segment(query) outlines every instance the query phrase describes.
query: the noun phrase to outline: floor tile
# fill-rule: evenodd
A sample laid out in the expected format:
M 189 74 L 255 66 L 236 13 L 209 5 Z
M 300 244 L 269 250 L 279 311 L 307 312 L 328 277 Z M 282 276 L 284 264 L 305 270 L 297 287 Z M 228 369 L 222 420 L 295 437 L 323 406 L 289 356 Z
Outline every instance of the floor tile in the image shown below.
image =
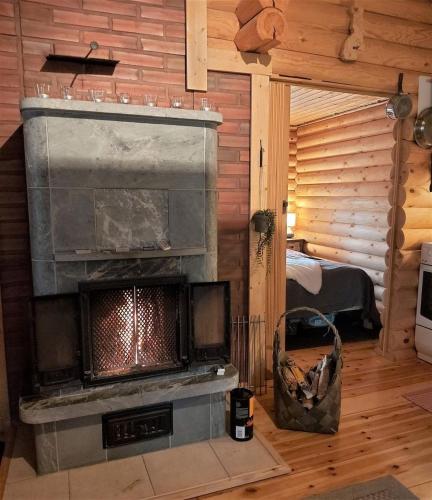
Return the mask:
M 143 455 L 144 460 L 153 486 L 156 494 L 163 494 L 227 478 L 229 477 L 207 441 L 150 453 Z
M 11 483 L 7 483 L 3 500 L 69 500 L 69 495 L 68 472 L 64 471 L 56 473 L 40 476 Z
M 14 482 L 36 477 L 34 441 L 33 428 L 31 425 L 18 425 L 14 447 L 14 448 L 10 462 L 8 473 L 7 482 Z
M 141 456 L 112 461 L 70 470 L 70 500 L 108 500 L 112 499 L 123 500 L 143 499 L 153 496 L 153 491 L 143 460 Z
M 228 435 L 220 438 L 210 441 L 211 446 L 230 475 L 235 476 L 246 473 L 259 470 L 270 469 L 278 464 L 262 444 L 256 437 L 249 441 L 239 442 L 231 439 Z

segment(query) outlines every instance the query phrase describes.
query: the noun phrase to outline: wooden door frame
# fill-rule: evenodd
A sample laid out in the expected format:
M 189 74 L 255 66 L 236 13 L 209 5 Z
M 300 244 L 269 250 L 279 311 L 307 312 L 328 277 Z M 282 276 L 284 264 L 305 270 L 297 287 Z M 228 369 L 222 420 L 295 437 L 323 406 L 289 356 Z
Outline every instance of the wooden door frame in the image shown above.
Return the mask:
M 261 102 L 256 104 L 254 97 L 259 94 L 266 102 L 270 103 L 270 82 L 281 82 L 300 85 L 305 85 L 324 90 L 331 90 L 356 94 L 363 94 L 387 97 L 388 93 L 379 88 L 359 86 L 337 81 L 330 82 L 294 76 L 286 77 L 273 73 L 271 55 L 266 54 L 244 53 L 228 48 L 218 48 L 208 47 L 207 38 L 207 15 L 197 16 L 191 13 L 198 2 L 207 6 L 207 0 L 186 0 L 186 26 L 187 38 L 186 42 L 187 64 L 187 81 L 189 90 L 207 90 L 207 71 L 217 71 L 250 75 L 252 80 L 251 131 L 250 147 L 251 151 L 250 172 L 251 177 L 250 188 L 250 213 L 256 206 L 257 193 L 258 185 L 256 180 L 257 174 L 257 156 L 260 150 L 260 144 L 268 144 L 269 134 L 269 128 L 263 130 L 263 123 L 268 123 L 268 114 Z M 263 279 L 261 272 L 255 273 L 250 271 L 249 282 L 249 315 L 266 314 L 268 308 L 256 298 L 266 296 L 267 280 Z M 381 354 L 388 355 L 389 337 L 388 321 L 385 323 L 381 339 Z M 389 251 L 391 258 L 395 250 L 394 235 L 392 235 Z M 299 64 L 298 69 L 298 75 L 307 74 L 307 68 Z M 253 257 L 252 249 L 250 244 L 249 269 L 253 268 L 251 261 Z M 391 310 L 391 299 L 386 309 Z M 393 270 L 389 265 L 391 281 Z M 268 96 L 264 97 L 266 87 L 268 91 Z M 395 228 L 389 228 L 393 233 Z M 266 184 L 266 193 L 269 188 Z

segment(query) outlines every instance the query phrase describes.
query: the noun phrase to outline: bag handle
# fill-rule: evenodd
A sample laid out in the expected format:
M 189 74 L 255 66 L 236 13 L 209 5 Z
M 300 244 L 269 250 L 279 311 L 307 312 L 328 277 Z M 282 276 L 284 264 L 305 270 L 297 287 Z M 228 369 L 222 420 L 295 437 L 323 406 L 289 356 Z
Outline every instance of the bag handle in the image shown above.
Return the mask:
M 334 335 L 334 346 L 338 355 L 341 351 L 342 344 L 340 336 L 336 327 L 318 310 L 313 308 L 305 307 L 298 307 L 289 310 L 283 313 L 280 317 L 277 323 L 276 328 L 275 335 L 279 336 L 279 328 L 282 320 L 289 314 L 300 311 L 306 311 L 311 312 L 318 316 L 329 326 L 332 331 Z

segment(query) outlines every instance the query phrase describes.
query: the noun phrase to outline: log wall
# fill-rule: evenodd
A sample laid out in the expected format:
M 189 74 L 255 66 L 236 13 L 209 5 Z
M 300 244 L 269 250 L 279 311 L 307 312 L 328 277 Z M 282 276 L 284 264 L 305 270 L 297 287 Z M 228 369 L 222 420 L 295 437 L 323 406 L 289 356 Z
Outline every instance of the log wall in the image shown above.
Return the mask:
M 286 26 L 281 44 L 271 50 L 271 72 L 276 75 L 343 84 L 359 88 L 379 90 L 385 93 L 394 92 L 397 82 L 398 73 L 402 70 L 405 74 L 405 90 L 411 93 L 417 93 L 418 75 L 432 73 L 430 62 L 432 55 L 431 29 L 432 21 L 432 10 L 429 2 L 424 0 L 363 0 L 359 3 L 364 7 L 362 49 L 357 51 L 357 62 L 347 63 L 340 60 L 340 52 L 347 38 L 350 21 L 349 8 L 352 2 L 345 0 L 291 0 L 278 2 L 284 13 Z M 241 26 L 235 13 L 239 0 L 208 0 L 208 32 L 209 62 L 211 66 L 223 58 L 235 66 L 237 47 L 233 41 Z
M 389 194 L 391 190 L 392 148 L 395 142 L 392 133 L 393 122 L 385 117 L 383 104 L 299 127 L 297 131 L 297 145 L 295 191 L 297 220 L 295 236 L 306 239 L 306 251 L 311 255 L 359 266 L 371 277 L 375 287 L 375 295 L 379 309 L 383 310 L 383 297 L 385 290 L 386 253 L 388 249 L 387 236 L 388 230 Z
M 420 148 L 413 142 L 413 117 L 397 122 L 394 127 L 393 136 L 397 141 L 392 152 L 392 177 L 397 179 L 395 186 L 389 193 L 389 202 L 393 205 L 388 214 L 388 224 L 394 228 L 394 232 L 388 231 L 387 241 L 391 247 L 386 254 L 386 263 L 389 267 L 384 274 L 385 289 L 382 300 L 387 307 L 387 314 L 382 314 L 382 320 L 386 325 L 388 332 L 387 340 L 382 339 L 383 349 L 390 352 L 396 360 L 412 355 L 413 351 L 419 270 L 421 244 L 426 241 L 432 241 L 432 211 L 431 172 L 430 168 L 431 152 Z

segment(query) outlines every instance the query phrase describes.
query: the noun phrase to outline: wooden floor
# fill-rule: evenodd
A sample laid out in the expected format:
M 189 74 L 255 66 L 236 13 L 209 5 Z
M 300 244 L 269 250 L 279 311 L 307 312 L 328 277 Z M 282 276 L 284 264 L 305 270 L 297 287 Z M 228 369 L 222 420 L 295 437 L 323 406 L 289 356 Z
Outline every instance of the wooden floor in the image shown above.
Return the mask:
M 393 475 L 422 499 L 432 500 L 432 414 L 409 402 L 401 395 L 432 386 L 432 365 L 414 359 L 395 364 L 374 353 L 375 342 L 370 341 L 347 344 L 344 347 L 342 418 L 339 433 L 333 436 L 310 434 L 291 431 L 278 430 L 272 420 L 273 395 L 271 389 L 261 399 L 255 414 L 255 425 L 274 446 L 294 471 L 291 475 L 261 482 L 218 495 L 219 499 L 261 498 L 293 500 L 389 474 Z M 294 351 L 296 361 L 305 368 L 326 353 L 328 347 Z

